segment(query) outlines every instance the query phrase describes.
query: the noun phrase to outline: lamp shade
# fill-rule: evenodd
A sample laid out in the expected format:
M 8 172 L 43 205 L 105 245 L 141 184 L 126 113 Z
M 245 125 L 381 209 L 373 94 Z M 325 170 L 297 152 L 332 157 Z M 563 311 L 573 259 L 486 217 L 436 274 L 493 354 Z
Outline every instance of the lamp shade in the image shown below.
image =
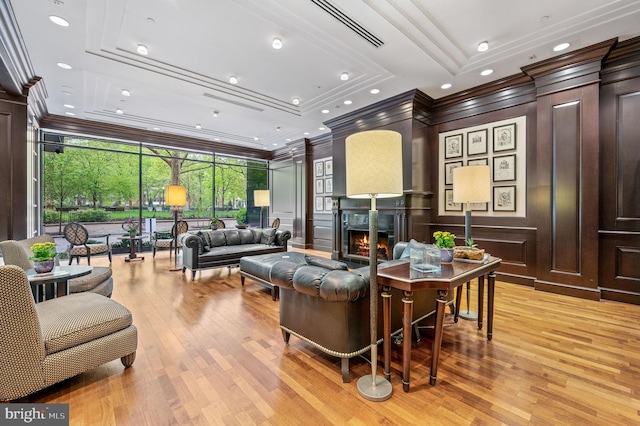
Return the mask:
M 489 166 L 485 165 L 459 167 L 452 169 L 453 195 L 453 203 L 464 203 L 487 202 L 491 200 L 490 171 Z
M 262 207 L 270 206 L 270 191 L 268 190 L 254 190 L 254 202 L 255 206 Z
M 346 195 L 350 198 L 387 198 L 400 196 L 403 192 L 402 161 L 402 138 L 399 132 L 384 130 L 374 130 L 356 133 L 347 137 L 345 143 L 346 177 Z
M 165 187 L 165 204 L 173 206 L 182 206 L 186 205 L 186 187 L 179 185 L 169 185 Z

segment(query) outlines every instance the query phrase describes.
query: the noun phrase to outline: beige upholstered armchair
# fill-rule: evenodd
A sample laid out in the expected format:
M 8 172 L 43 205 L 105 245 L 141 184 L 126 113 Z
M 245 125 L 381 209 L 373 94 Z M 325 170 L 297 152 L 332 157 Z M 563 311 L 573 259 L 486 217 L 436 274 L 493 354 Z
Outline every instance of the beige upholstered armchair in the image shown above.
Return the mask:
M 176 231 L 176 225 L 174 224 L 171 230 L 170 235 L 166 232 L 157 231 L 152 238 L 153 256 L 154 258 L 156 254 L 156 250 L 170 248 L 170 259 L 173 251 L 174 244 L 174 240 L 181 234 L 187 232 L 189 227 L 188 222 L 182 220 L 177 222 L 177 234 Z M 179 241 L 177 243 L 177 247 L 180 248 L 182 247 Z
M 106 238 L 106 242 L 94 243 L 89 243 L 89 232 L 81 223 L 71 222 L 66 225 L 63 232 L 65 238 L 69 243 L 68 253 L 69 257 L 69 265 L 72 263 L 74 256 L 79 264 L 79 257 L 87 257 L 87 261 L 90 266 L 91 256 L 99 254 L 108 254 L 110 264 L 112 260 L 112 252 L 108 234 L 96 236 L 94 238 Z
M 30 249 L 33 244 L 47 242 L 55 242 L 51 236 L 47 235 L 43 235 L 23 240 L 8 240 L 0 242 L 0 249 L 2 253 L 4 264 L 18 266 L 25 270 L 33 269 L 33 265 L 29 257 L 33 254 Z M 92 271 L 89 275 L 69 280 L 69 293 L 78 293 L 87 291 L 100 294 L 104 296 L 110 297 L 113 290 L 113 284 L 112 271 L 110 267 L 102 267 L 94 266 Z
M 27 395 L 110 361 L 120 358 L 126 368 L 133 364 L 137 347 L 137 328 L 133 325 L 131 311 L 111 299 L 92 293 L 73 294 L 35 304 L 25 271 L 16 265 L 0 266 L 0 401 L 10 401 Z

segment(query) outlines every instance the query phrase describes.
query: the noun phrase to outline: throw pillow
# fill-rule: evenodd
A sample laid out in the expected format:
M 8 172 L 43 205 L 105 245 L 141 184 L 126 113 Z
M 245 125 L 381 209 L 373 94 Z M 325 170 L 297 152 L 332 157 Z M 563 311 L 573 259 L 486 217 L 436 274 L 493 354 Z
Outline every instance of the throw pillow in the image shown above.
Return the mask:
M 275 237 L 276 229 L 272 228 L 267 228 L 269 229 L 263 229 L 260 243 L 263 244 L 269 245 L 273 245 L 275 241 Z
M 200 237 L 201 241 L 201 245 L 203 253 L 204 252 L 208 252 L 210 248 L 209 247 L 209 243 L 208 236 L 202 232 L 200 230 L 196 235 Z
M 410 258 L 410 253 L 412 248 L 414 248 L 416 244 L 420 244 L 414 239 L 411 239 L 403 251 L 399 259 Z

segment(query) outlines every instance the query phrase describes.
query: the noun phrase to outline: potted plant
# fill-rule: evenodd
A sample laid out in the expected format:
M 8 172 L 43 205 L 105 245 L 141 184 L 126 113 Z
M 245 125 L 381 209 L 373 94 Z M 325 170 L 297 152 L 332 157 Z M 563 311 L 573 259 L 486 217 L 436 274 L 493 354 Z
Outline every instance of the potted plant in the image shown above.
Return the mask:
M 474 243 L 473 239 L 469 238 L 466 242 L 466 246 L 455 247 L 454 252 L 454 257 L 457 258 L 475 260 L 483 260 L 485 252 L 485 250 L 477 247 Z
M 57 255 L 55 242 L 45 242 L 43 243 L 35 243 L 30 248 L 34 255 L 29 258 L 33 261 L 35 273 L 44 273 L 51 272 L 55 265 L 54 257 Z
M 450 262 L 453 260 L 455 243 L 455 235 L 449 232 L 443 231 L 437 231 L 432 234 L 435 240 L 435 244 L 441 251 L 441 262 Z
M 210 221 L 210 227 L 213 231 L 214 230 L 218 229 L 218 219 L 214 217 Z
M 240 229 L 243 229 L 247 227 L 247 209 L 245 208 L 241 208 L 236 215 L 236 223 L 237 221 L 236 227 Z

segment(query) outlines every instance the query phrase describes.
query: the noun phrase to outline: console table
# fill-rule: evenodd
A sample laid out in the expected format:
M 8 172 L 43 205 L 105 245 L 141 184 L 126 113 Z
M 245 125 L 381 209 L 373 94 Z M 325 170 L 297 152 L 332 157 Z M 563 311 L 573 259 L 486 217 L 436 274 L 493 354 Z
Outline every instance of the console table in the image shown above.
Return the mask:
M 488 340 L 492 339 L 494 297 L 495 281 L 495 271 L 500 265 L 502 259 L 490 256 L 484 263 L 476 263 L 457 261 L 441 265 L 441 271 L 436 273 L 423 273 L 410 269 L 410 260 L 400 263 L 387 266 L 381 264 L 377 272 L 378 283 L 382 286 L 384 334 L 384 374 L 388 381 L 390 377 L 390 362 L 391 340 L 390 336 L 391 322 L 391 296 L 390 289 L 395 288 L 403 291 L 403 357 L 402 378 L 404 391 L 408 393 L 410 384 L 411 335 L 411 322 L 413 314 L 413 304 L 412 295 L 414 291 L 425 290 L 437 290 L 437 297 L 432 354 L 430 372 L 430 384 L 435 385 L 437 377 L 437 370 L 443 332 L 445 310 L 448 292 L 475 278 L 479 279 L 480 283 L 484 284 L 484 277 L 488 275 L 488 303 L 487 336 Z M 480 286 L 478 328 L 482 329 L 482 301 L 483 285 Z M 456 319 L 458 314 L 461 292 L 457 292 Z

